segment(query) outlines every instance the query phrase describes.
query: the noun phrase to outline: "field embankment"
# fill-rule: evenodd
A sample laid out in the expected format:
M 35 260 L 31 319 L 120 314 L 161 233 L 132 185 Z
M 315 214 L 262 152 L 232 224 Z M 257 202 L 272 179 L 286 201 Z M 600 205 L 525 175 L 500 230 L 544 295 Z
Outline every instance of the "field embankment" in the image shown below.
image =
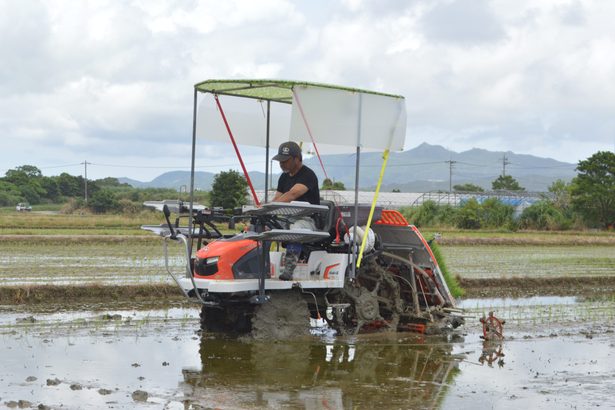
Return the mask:
M 183 301 L 184 297 L 180 290 L 174 285 L 161 283 L 155 284 L 133 285 L 104 285 L 98 284 L 76 285 L 32 285 L 10 286 L 0 286 L 0 305 L 27 304 L 58 304 L 61 300 L 67 303 L 76 302 L 83 303 L 127 301 L 139 302 L 146 301 L 170 302 L 174 300 Z
M 66 214 L 20 213 L 0 213 L 0 235 L 148 235 L 148 232 L 138 229 L 142 225 L 163 224 L 163 218 L 161 213 L 145 211 L 135 215 L 112 215 Z

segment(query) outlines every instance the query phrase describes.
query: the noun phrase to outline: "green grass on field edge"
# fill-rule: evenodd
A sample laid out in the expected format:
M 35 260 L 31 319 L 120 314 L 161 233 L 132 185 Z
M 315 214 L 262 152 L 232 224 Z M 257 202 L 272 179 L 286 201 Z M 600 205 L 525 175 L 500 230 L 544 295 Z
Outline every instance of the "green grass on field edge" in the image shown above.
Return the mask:
M 452 295 L 456 298 L 460 297 L 464 295 L 464 290 L 460 285 L 457 279 L 449 273 L 444 257 L 437 244 L 434 240 L 430 246 L 442 273 L 445 279 L 447 285 Z

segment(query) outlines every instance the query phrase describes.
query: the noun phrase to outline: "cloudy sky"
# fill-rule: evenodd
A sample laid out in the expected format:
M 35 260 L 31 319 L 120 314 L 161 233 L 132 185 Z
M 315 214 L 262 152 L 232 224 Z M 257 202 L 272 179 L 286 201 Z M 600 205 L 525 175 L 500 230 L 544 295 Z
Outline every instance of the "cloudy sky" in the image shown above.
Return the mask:
M 46 175 L 82 173 L 83 161 L 94 163 L 88 169 L 88 177 L 126 176 L 147 181 L 166 171 L 189 166 L 193 84 L 209 78 L 274 78 L 324 82 L 405 95 L 408 114 L 407 149 L 428 141 L 459 152 L 473 147 L 537 155 L 574 163 L 599 150 L 614 150 L 615 132 L 615 2 L 599 0 L 398 0 L 313 0 L 309 1 L 265 0 L 192 0 L 72 1 L 0 0 L 0 174 L 16 166 L 33 163 Z M 202 152 L 203 170 L 227 169 L 236 162 L 226 147 L 212 146 Z M 246 159 L 251 169 L 263 169 L 255 155 Z

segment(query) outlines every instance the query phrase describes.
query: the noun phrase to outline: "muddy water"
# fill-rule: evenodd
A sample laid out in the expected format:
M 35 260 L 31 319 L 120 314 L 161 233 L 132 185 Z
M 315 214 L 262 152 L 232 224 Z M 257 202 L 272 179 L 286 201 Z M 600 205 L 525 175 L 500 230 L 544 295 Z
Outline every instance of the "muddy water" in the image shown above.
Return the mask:
M 156 309 L 146 306 L 83 306 L 77 309 L 54 307 L 38 310 L 0 306 L 0 407 L 26 400 L 34 407 L 42 404 L 55 408 L 240 408 L 305 408 L 309 409 L 392 408 L 436 408 L 451 409 L 500 408 L 608 408 L 615 406 L 611 398 L 615 383 L 615 323 L 612 316 L 614 300 L 589 301 L 571 298 L 540 300 L 528 298 L 513 300 L 464 300 L 470 318 L 461 333 L 431 338 L 412 334 L 375 334 L 349 338 L 338 338 L 326 328 L 314 328 L 311 336 L 297 340 L 280 342 L 259 342 L 224 338 L 195 332 L 198 326 L 198 310 L 188 304 Z M 479 316 L 490 309 L 507 319 L 503 343 L 485 344 L 480 338 Z M 548 306 L 560 306 L 582 317 L 597 303 L 604 305 L 595 316 L 575 321 L 538 312 L 535 322 L 513 320 L 531 309 L 537 312 Z

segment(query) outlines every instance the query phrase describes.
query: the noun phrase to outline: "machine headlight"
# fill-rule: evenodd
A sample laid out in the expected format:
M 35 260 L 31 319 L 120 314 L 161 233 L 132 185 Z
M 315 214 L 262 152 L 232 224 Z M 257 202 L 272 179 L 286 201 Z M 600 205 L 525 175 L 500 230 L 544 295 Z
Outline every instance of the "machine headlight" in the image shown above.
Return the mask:
M 207 265 L 216 264 L 218 263 L 219 257 L 217 256 L 215 257 L 209 257 L 205 259 L 205 262 Z
M 201 276 L 208 276 L 213 275 L 218 272 L 218 262 L 219 258 L 217 255 L 216 257 L 200 258 L 196 258 L 195 263 L 195 273 Z

